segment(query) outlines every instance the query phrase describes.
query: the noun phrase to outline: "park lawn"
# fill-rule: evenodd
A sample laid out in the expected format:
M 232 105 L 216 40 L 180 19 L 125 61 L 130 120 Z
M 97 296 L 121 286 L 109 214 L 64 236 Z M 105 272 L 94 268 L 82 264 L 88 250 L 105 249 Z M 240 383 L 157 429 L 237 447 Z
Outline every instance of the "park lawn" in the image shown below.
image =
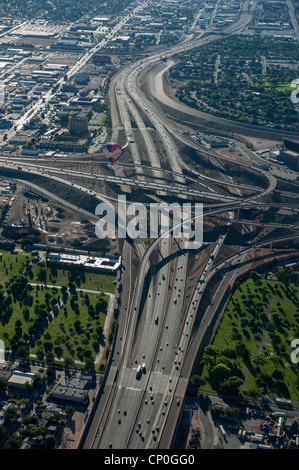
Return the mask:
M 276 334 L 280 337 L 280 341 L 283 342 L 287 340 L 289 345 L 292 340 L 296 338 L 296 331 L 298 331 L 298 321 L 296 321 L 295 315 L 297 311 L 297 308 L 295 304 L 289 301 L 273 301 L 270 312 L 270 324 L 274 329 L 276 326 Z M 267 338 L 270 340 L 268 332 Z
M 262 390 L 260 377 L 266 381 L 267 392 L 288 398 L 299 399 L 296 369 L 290 360 L 291 349 L 290 344 L 292 340 L 298 336 L 298 317 L 299 313 L 295 304 L 299 301 L 299 287 L 294 284 L 287 285 L 277 281 L 255 280 L 250 277 L 239 283 L 229 301 L 210 344 L 220 349 L 219 363 L 222 359 L 221 350 L 228 348 L 236 348 L 238 343 L 245 345 L 249 353 L 253 367 L 250 371 L 246 384 L 248 390 Z M 261 339 L 270 300 L 272 300 L 270 311 L 270 320 L 267 324 L 267 343 L 258 354 L 253 354 Z M 209 370 L 207 365 L 201 362 L 201 376 L 203 383 L 200 388 L 204 390 L 212 390 L 209 380 Z M 233 360 L 234 365 L 244 372 L 245 363 L 242 357 L 238 357 Z
M 280 82 L 275 86 L 275 90 L 279 92 L 287 92 L 291 93 L 297 87 L 291 86 L 291 82 Z M 265 88 L 271 88 L 271 86 L 270 84 L 266 82 L 265 84 Z
M 50 303 L 52 298 L 57 298 L 57 295 L 53 289 L 43 288 L 43 290 L 37 287 L 33 287 L 30 293 L 31 293 L 33 300 L 31 307 L 27 307 L 18 301 L 12 303 L 13 312 L 6 323 L 0 323 L 0 338 L 5 338 L 8 334 L 8 341 L 15 335 L 15 324 L 17 320 L 20 320 L 22 324 L 22 334 L 26 333 L 28 334 L 29 327 L 32 325 L 35 319 L 34 308 L 37 304 L 46 304 L 45 294 L 48 293 L 50 296 Z M 23 312 L 25 309 L 29 309 L 29 318 L 27 321 L 24 317 Z M 49 306 L 49 313 L 51 309 Z
M 45 266 L 45 262 L 39 262 L 32 266 L 32 274 L 29 278 L 30 282 L 61 286 L 68 286 L 69 282 L 73 282 L 78 290 L 83 289 L 94 290 L 99 292 L 104 291 L 102 292 L 114 293 L 115 289 L 115 275 L 109 275 L 85 271 L 81 269 L 75 270 L 70 270 L 63 268 L 59 268 L 52 266 Z
M 254 282 L 249 278 L 246 286 L 235 290 L 231 297 L 213 340 L 212 344 L 220 348 L 221 349 L 232 346 L 232 343 L 239 341 L 244 341 L 251 355 L 259 342 L 259 337 L 258 335 L 262 333 L 262 324 L 260 318 L 256 318 L 252 321 L 245 322 L 246 318 L 247 305 L 248 300 L 252 300 L 253 303 L 260 304 L 260 307 L 266 310 L 266 303 L 263 303 L 262 300 L 255 296 L 255 287 Z M 240 312 L 237 311 L 235 305 L 240 306 Z
M 81 288 L 89 289 L 92 290 L 96 290 L 104 292 L 113 293 L 115 292 L 115 275 L 109 275 L 101 274 L 86 272 L 85 275 L 85 287 L 81 286 Z
M 32 265 L 31 272 L 29 276 L 29 282 L 61 286 L 68 286 L 69 280 L 69 270 L 59 270 L 52 268 L 46 267 L 45 261 L 41 261 L 37 263 Z
M 5 285 L 9 278 L 16 275 L 21 273 L 25 269 L 26 261 L 31 260 L 31 256 L 26 253 L 21 251 L 19 252 L 12 253 L 8 251 L 3 251 L 0 256 L 0 284 Z
M 79 311 L 79 315 L 74 311 L 71 305 L 71 296 L 59 310 L 58 314 L 53 319 L 43 334 L 30 352 L 36 354 L 46 341 L 52 341 L 54 356 L 57 357 L 57 347 L 60 347 L 62 351 L 61 357 L 71 356 L 75 360 L 82 360 L 82 356 L 89 355 L 94 359 L 99 345 L 99 339 L 95 330 L 99 325 L 103 330 L 106 317 L 107 310 L 101 312 L 97 315 L 90 316 L 88 312 L 88 307 L 85 300 L 87 295 L 91 304 L 94 308 L 99 298 L 99 294 L 83 293 L 79 293 L 76 301 Z M 109 295 L 102 296 L 106 301 L 108 307 L 109 299 Z M 79 322 L 79 328 L 74 325 Z M 94 328 L 91 331 L 89 328 L 90 326 Z
M 276 88 L 277 91 L 289 92 L 291 93 L 295 89 L 297 85 L 293 86 L 288 82 L 284 83 L 279 83 Z
M 273 375 L 278 373 L 280 376 L 280 381 L 277 383 L 272 385 L 273 394 L 281 397 L 290 398 L 295 400 L 299 400 L 299 392 L 297 382 L 297 378 L 298 376 L 294 367 L 292 368 L 289 360 L 292 349 L 288 346 L 284 355 L 277 355 L 272 345 L 266 345 L 259 354 L 254 357 L 254 363 L 258 363 L 262 374 L 263 374 L 267 377 L 272 377 Z M 250 371 L 246 384 L 247 388 L 252 389 L 261 390 L 258 382 L 252 373 Z

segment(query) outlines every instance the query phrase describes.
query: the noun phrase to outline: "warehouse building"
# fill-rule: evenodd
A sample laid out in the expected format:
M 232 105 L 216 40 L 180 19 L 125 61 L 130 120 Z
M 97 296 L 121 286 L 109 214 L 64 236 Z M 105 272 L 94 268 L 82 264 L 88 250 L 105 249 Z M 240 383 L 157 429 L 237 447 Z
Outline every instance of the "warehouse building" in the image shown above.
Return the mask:
M 53 390 L 51 396 L 53 399 L 60 400 L 75 402 L 80 403 L 87 403 L 88 399 L 88 392 L 85 388 L 88 380 L 84 380 L 77 376 L 73 376 L 69 381 L 65 383 L 59 382 Z

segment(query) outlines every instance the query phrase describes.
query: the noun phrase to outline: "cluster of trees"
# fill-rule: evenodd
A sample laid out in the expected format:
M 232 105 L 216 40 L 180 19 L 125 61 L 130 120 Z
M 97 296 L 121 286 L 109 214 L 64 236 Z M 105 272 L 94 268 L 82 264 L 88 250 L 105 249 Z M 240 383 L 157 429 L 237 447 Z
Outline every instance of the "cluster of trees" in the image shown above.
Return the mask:
M 94 364 L 92 357 L 98 350 L 99 345 L 103 329 L 100 319 L 100 313 L 106 313 L 108 304 L 103 292 L 98 295 L 96 303 L 92 305 L 88 294 L 84 294 L 80 291 L 80 303 L 86 306 L 88 310 L 87 322 L 85 317 L 80 319 L 79 294 L 75 291 L 70 295 L 70 307 L 77 317 L 74 321 L 66 323 L 61 319 L 58 323 L 58 332 L 53 336 L 48 332 L 44 333 L 42 337 L 36 342 L 37 348 L 37 355 L 40 360 L 46 359 L 48 363 L 52 363 L 55 357 L 64 359 L 64 363 L 66 367 L 72 367 L 76 358 L 83 362 L 86 370 L 93 370 Z M 66 305 L 61 310 L 60 314 L 67 318 L 68 312 Z
M 79 2 L 74 2 L 71 0 L 52 0 L 51 3 L 46 0 L 31 0 L 29 4 L 21 0 L 2 0 L 0 7 L 0 13 L 1 17 L 10 17 L 24 21 L 24 19 L 29 19 L 44 18 L 58 23 L 65 22 L 73 22 L 78 20 L 84 16 L 89 14 L 92 12 L 94 16 L 98 13 L 102 14 L 113 13 L 117 13 L 126 7 L 132 0 L 109 0 L 109 2 L 105 2 L 105 0 L 82 0 Z
M 189 106 L 221 116 L 257 124 L 262 124 L 294 130 L 299 129 L 297 112 L 290 100 L 291 90 L 287 87 L 280 87 L 279 84 L 290 84 L 293 79 L 297 78 L 296 71 L 286 68 L 282 68 L 278 65 L 264 68 L 263 55 L 268 59 L 296 61 L 299 56 L 299 48 L 297 43 L 282 40 L 274 41 L 269 39 L 229 37 L 216 42 L 206 48 L 191 55 L 184 56 L 181 61 L 171 72 L 173 78 L 192 77 L 184 85 L 178 88 L 176 94 L 178 98 Z M 218 59 L 219 66 L 215 67 Z
M 256 272 L 252 271 L 247 277 L 237 281 L 230 301 L 211 345 L 205 348 L 201 360 L 199 371 L 191 379 L 192 386 L 198 389 L 208 383 L 213 389 L 223 393 L 230 393 L 236 395 L 243 393 L 241 386 L 244 381 L 243 373 L 247 365 L 252 378 L 245 393 L 253 397 L 259 395 L 261 391 L 265 393 L 272 393 L 289 398 L 299 383 L 295 364 L 291 363 L 289 338 L 295 338 L 299 336 L 298 320 L 299 316 L 298 305 L 299 307 L 298 288 L 291 283 L 267 282 L 261 280 Z M 262 337 L 265 328 L 272 345 L 265 345 L 259 353 L 251 356 Z M 221 347 L 223 334 L 231 340 L 229 347 Z M 287 270 L 281 267 L 276 268 L 277 276 L 283 277 Z M 285 363 L 288 363 L 288 374 L 285 373 Z M 271 305 L 270 317 L 267 316 L 267 311 Z
M 27 282 L 26 278 L 21 275 L 15 275 L 6 282 L 6 290 L 1 287 L 0 294 L 0 323 L 4 326 L 8 323 L 14 310 L 15 304 L 18 303 L 23 306 L 23 313 L 25 321 L 28 321 L 29 315 L 29 308 L 33 305 L 32 287 Z M 4 341 L 11 349 L 15 350 L 29 339 L 29 335 L 23 332 L 21 319 L 17 319 L 14 326 L 14 335 L 10 336 L 5 330 L 3 336 Z M 34 326 L 31 326 L 31 333 L 29 327 L 29 334 L 34 333 Z
M 299 271 L 292 271 L 285 266 L 277 266 L 274 270 L 274 272 L 276 276 L 278 281 L 281 282 L 286 285 L 292 296 L 292 301 L 296 303 L 297 299 L 295 294 L 294 296 L 294 290 L 289 287 L 290 284 L 295 284 L 293 285 L 299 286 Z
M 239 416 L 240 414 L 240 410 L 237 408 L 233 407 L 229 407 L 225 406 L 216 405 L 210 408 L 210 413 L 211 411 L 212 415 L 217 415 L 215 416 L 222 414 L 228 417 L 229 418 L 234 418 Z
M 47 317 L 50 311 L 58 301 L 58 298 L 54 297 L 54 292 L 46 292 L 44 296 L 45 302 L 39 303 L 38 297 L 39 285 L 34 289 L 28 282 L 26 276 L 18 275 L 12 276 L 6 283 L 6 289 L 0 290 L 0 322 L 3 326 L 7 325 L 13 313 L 17 303 L 19 304 L 22 315 L 17 318 L 14 325 L 14 333 L 11 337 L 6 330 L 2 333 L 6 346 L 16 352 L 19 348 L 22 353 L 22 347 L 27 343 L 29 339 L 41 326 Z M 23 326 L 23 320 L 26 324 L 26 327 Z
M 206 366 L 207 370 L 207 377 L 205 380 L 202 376 L 194 375 L 191 380 L 191 385 L 198 388 L 206 382 L 206 380 L 210 383 L 213 389 L 219 392 L 224 393 L 238 395 L 240 394 L 240 388 L 243 382 L 244 378 L 242 370 L 238 366 L 236 361 L 239 357 L 248 358 L 248 352 L 244 344 L 237 342 L 235 348 L 231 347 L 220 349 L 215 346 L 210 345 L 205 348 L 201 361 L 201 366 Z
M 37 353 L 40 360 L 46 359 L 48 363 L 53 363 L 55 357 L 64 358 L 67 368 L 73 365 L 76 357 L 85 363 L 86 369 L 93 370 L 93 354 L 98 351 L 99 344 L 103 330 L 100 314 L 106 313 L 108 304 L 106 297 L 101 291 L 97 297 L 96 302 L 91 302 L 89 295 L 82 292 L 78 295 L 75 284 L 70 281 L 80 281 L 80 277 L 71 274 L 68 287 L 62 286 L 61 291 L 57 288 L 46 289 L 42 286 L 33 287 L 27 282 L 27 277 L 19 274 L 8 279 L 4 288 L 0 288 L 0 322 L 3 327 L 8 324 L 17 305 L 20 313 L 14 324 L 13 334 L 4 329 L 2 336 L 7 349 L 11 349 L 14 355 L 25 362 L 29 355 L 28 342 L 36 332 L 40 330 L 41 336 L 37 341 L 38 349 Z M 69 300 L 69 307 L 65 305 L 61 309 L 60 315 L 68 316 L 69 308 L 74 312 L 77 318 L 68 325 L 63 320 L 58 323 L 60 331 L 54 336 L 45 330 L 48 321 L 48 317 L 51 310 L 56 314 L 60 313 L 55 307 L 66 294 L 70 288 Z M 39 276 L 46 281 L 46 269 L 42 268 Z M 80 316 L 81 305 L 87 308 L 87 315 Z M 56 268 L 52 266 L 52 274 L 54 274 Z

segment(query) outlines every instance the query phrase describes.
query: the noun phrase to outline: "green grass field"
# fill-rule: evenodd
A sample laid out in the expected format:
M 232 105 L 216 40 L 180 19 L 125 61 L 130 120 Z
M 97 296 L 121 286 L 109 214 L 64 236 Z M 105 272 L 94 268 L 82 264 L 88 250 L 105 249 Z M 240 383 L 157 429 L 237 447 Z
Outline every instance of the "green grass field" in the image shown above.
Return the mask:
M 77 289 L 86 289 L 102 292 L 114 293 L 115 288 L 114 283 L 115 279 L 115 275 L 107 275 L 98 273 L 88 272 L 81 270 L 69 270 L 55 267 L 45 266 L 45 262 L 38 262 L 32 266 L 32 270 L 29 276 L 29 282 L 36 283 L 41 283 L 50 285 L 67 286 L 71 280 L 75 285 Z
M 26 307 L 22 302 L 18 301 L 12 303 L 12 314 L 4 317 L 6 318 L 1 318 L 0 327 L 0 338 L 8 338 L 8 341 L 12 339 L 16 332 L 16 328 L 15 325 L 18 320 L 22 322 L 22 333 L 29 334 L 29 328 L 33 323 L 35 318 L 34 311 L 36 305 L 46 304 L 45 296 L 48 292 L 50 301 L 52 298 L 57 297 L 57 293 L 52 289 L 45 288 L 42 290 L 35 287 L 30 293 L 32 297 L 32 304 L 30 307 Z M 27 308 L 29 311 L 29 316 L 24 312 Z
M 51 322 L 45 332 L 37 342 L 30 353 L 36 354 L 45 353 L 49 350 L 53 352 L 55 357 L 61 358 L 62 357 L 70 356 L 75 360 L 83 360 L 84 357 L 90 357 L 94 360 L 99 344 L 99 333 L 103 329 L 106 317 L 107 308 L 103 308 L 96 313 L 89 314 L 88 304 L 93 306 L 94 311 L 99 298 L 99 294 L 79 294 L 75 302 L 77 309 L 72 308 L 71 300 L 74 296 L 73 294 L 59 310 L 58 313 Z M 103 298 L 108 306 L 109 296 L 104 294 Z
M 31 260 L 31 255 L 24 252 L 15 252 L 15 254 L 7 251 L 2 251 L 0 257 L 0 284 L 2 285 L 6 283 L 8 279 L 15 275 L 20 274 L 25 268 L 26 262 Z
M 293 86 L 292 87 L 290 82 L 280 82 L 275 86 L 275 90 L 281 92 L 287 92 L 291 93 L 296 87 Z M 270 88 L 270 84 L 266 83 L 265 84 L 265 88 Z
M 82 269 L 58 269 L 54 266 L 48 266 L 42 261 L 34 261 L 34 255 L 20 251 L 12 253 L 3 251 L 0 256 L 0 297 L 2 309 L 0 307 L 0 338 L 4 340 L 7 349 L 16 349 L 18 345 L 29 339 L 49 313 L 62 295 L 61 286 L 68 287 L 71 282 L 76 287 L 76 291 L 71 294 L 31 349 L 30 354 L 38 354 L 41 359 L 47 358 L 47 354 L 52 354 L 60 359 L 68 356 L 75 360 L 83 361 L 88 357 L 94 360 L 97 352 L 106 317 L 109 300 L 109 296 L 103 293 L 114 293 L 115 287 L 115 276 L 86 272 Z M 25 279 L 28 283 L 18 297 L 19 286 Z M 15 282 L 18 287 L 13 287 Z
M 227 375 L 240 377 L 244 381 L 244 374 L 247 364 L 249 372 L 243 392 L 250 391 L 267 393 L 287 398 L 299 399 L 298 379 L 297 366 L 291 362 L 290 355 L 292 351 L 290 344 L 293 339 L 299 338 L 299 287 L 293 284 L 286 285 L 280 282 L 261 280 L 254 280 L 250 278 L 241 282 L 232 295 L 210 344 L 215 350 L 207 350 L 209 354 L 204 354 L 201 362 L 200 371 L 202 384 L 200 388 L 208 390 L 213 389 L 211 369 L 218 364 L 226 364 L 231 371 Z M 221 383 L 218 384 L 221 389 Z

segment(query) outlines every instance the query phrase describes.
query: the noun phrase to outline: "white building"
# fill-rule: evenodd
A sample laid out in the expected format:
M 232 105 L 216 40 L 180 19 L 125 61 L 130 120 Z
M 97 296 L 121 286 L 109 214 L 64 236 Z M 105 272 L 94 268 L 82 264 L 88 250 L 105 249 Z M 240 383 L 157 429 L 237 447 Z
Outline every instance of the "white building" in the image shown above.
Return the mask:
M 85 268 L 103 272 L 108 272 L 112 273 L 117 271 L 121 265 L 121 257 L 109 258 L 111 257 L 94 257 L 86 255 L 75 254 L 67 253 L 62 253 L 50 252 L 47 261 L 52 261 L 64 265 L 73 265 L 82 266 Z

